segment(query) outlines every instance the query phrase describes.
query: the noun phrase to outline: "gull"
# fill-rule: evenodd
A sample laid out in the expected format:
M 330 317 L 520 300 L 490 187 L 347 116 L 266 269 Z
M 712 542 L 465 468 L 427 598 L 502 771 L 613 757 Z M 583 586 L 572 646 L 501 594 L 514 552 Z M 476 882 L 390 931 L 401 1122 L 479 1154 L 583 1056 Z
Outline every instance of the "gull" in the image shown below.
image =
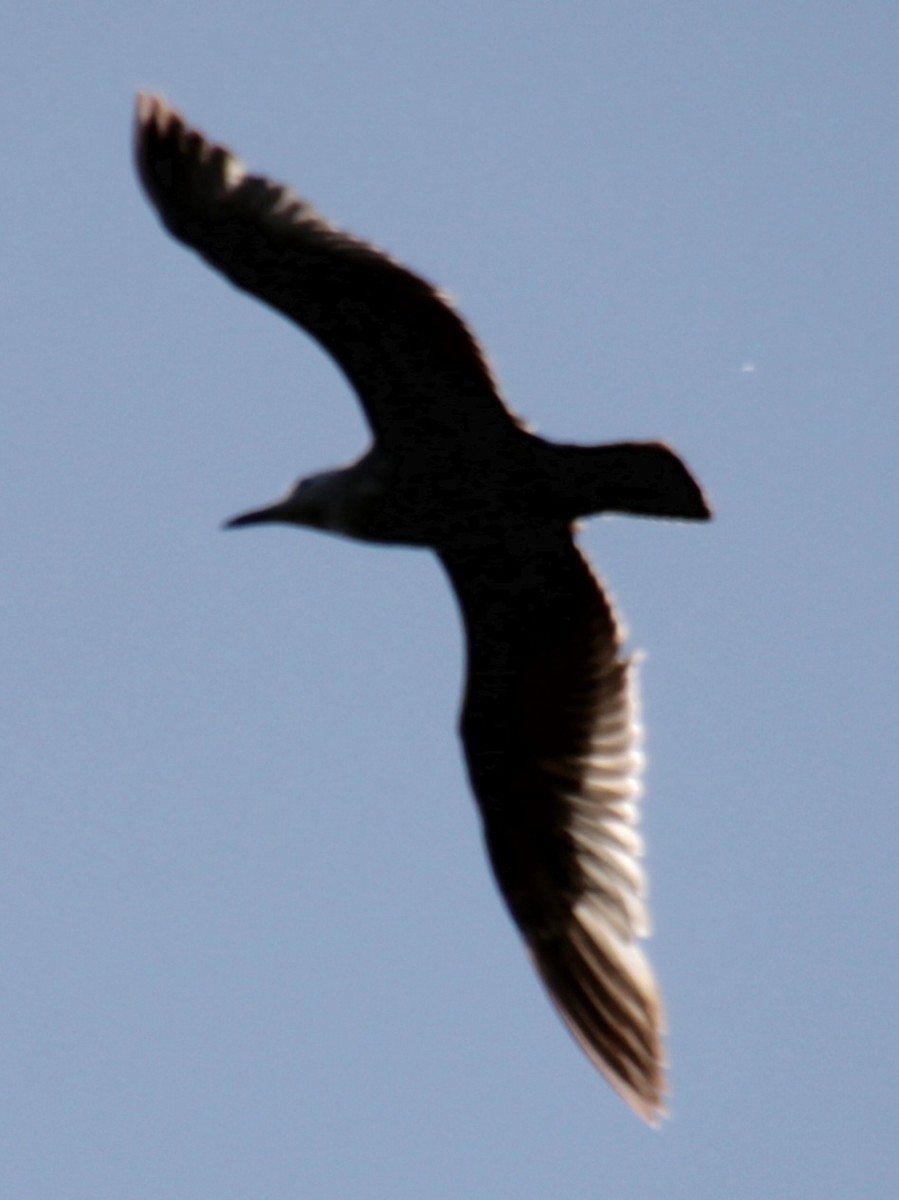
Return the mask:
M 624 633 L 606 593 L 574 540 L 577 520 L 606 512 L 703 521 L 712 515 L 700 487 L 681 459 L 660 441 L 593 446 L 553 443 L 536 435 L 508 409 L 484 351 L 447 296 L 378 248 L 335 227 L 290 188 L 249 171 L 237 157 L 193 128 L 160 95 L 139 94 L 134 149 L 141 183 L 167 230 L 235 284 L 299 325 L 328 352 L 355 391 L 373 435 L 371 447 L 350 465 L 299 480 L 278 502 L 231 519 L 228 528 L 275 522 L 304 526 L 374 543 L 428 548 L 436 554 L 457 597 L 466 637 L 468 667 L 459 727 L 470 781 L 481 814 L 487 851 L 498 886 L 549 996 L 587 1056 L 639 1115 L 654 1125 L 665 1112 L 664 1020 L 658 986 L 640 943 L 650 933 L 638 809 L 643 761 L 634 657 L 623 652 Z

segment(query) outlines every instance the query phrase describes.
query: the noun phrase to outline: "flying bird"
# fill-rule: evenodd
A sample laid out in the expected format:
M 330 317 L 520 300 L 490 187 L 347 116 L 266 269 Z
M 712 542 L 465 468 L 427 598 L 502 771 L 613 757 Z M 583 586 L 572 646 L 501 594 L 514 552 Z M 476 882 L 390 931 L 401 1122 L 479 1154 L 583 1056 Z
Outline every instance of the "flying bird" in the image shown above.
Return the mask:
M 371 447 L 350 465 L 302 479 L 278 502 L 231 519 L 229 528 L 279 521 L 378 543 L 426 547 L 437 555 L 458 598 L 467 639 L 467 672 L 460 726 L 470 782 L 481 812 L 486 846 L 498 886 L 552 1000 L 585 1053 L 640 1115 L 654 1124 L 664 1112 L 664 1022 L 658 986 L 639 942 L 649 933 L 638 809 L 642 755 L 634 660 L 623 652 L 623 634 L 610 601 L 573 538 L 577 519 L 604 512 L 702 521 L 712 515 L 699 485 L 677 454 L 659 441 L 592 446 L 553 443 L 536 435 L 509 411 L 482 347 L 445 294 L 376 247 L 338 229 L 289 188 L 248 171 L 239 159 L 186 123 L 159 95 L 139 95 L 134 146 L 140 180 L 166 228 L 235 284 L 297 323 L 329 353 L 356 393 L 373 435 Z

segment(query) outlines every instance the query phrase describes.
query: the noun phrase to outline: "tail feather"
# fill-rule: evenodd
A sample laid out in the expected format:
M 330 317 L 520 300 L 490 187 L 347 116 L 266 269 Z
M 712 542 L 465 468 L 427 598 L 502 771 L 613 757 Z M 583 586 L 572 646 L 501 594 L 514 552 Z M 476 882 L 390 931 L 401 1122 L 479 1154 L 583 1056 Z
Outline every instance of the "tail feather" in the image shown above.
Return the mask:
M 694 520 L 708 520 L 713 513 L 697 480 L 676 453 L 662 442 L 627 442 L 599 446 L 555 445 L 544 443 L 554 456 L 550 468 L 553 493 L 570 519 L 603 512 L 613 512 L 652 517 Z

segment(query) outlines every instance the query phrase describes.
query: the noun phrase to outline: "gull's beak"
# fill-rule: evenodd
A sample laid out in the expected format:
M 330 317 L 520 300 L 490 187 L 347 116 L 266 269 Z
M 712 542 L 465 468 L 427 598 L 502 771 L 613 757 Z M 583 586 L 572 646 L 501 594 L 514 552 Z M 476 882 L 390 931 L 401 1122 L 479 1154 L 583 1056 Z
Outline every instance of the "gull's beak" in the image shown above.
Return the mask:
M 222 528 L 227 529 L 259 524 L 280 522 L 288 519 L 285 514 L 285 506 L 282 500 L 271 505 L 238 515 L 224 522 Z

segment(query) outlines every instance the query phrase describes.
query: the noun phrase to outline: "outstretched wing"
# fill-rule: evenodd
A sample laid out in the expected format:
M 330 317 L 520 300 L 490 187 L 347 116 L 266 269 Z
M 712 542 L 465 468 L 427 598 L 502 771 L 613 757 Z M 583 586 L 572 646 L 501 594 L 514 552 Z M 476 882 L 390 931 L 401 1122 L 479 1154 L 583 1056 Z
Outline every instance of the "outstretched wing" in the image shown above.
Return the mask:
M 502 401 L 485 355 L 465 323 L 438 290 L 376 248 L 333 227 L 289 188 L 250 173 L 236 157 L 192 128 L 160 96 L 139 95 L 134 147 L 140 179 L 168 230 L 236 284 L 298 323 L 330 353 L 356 390 L 376 437 L 387 446 L 429 443 L 445 446 L 454 439 L 500 438 L 517 425 Z
M 499 886 L 551 996 L 580 1045 L 618 1091 L 651 1123 L 663 1113 L 664 1070 L 661 1003 L 654 978 L 638 942 L 649 933 L 640 837 L 637 833 L 641 739 L 633 662 L 621 656 L 621 635 L 609 601 L 564 527 L 510 533 L 502 545 L 440 552 L 461 603 L 468 640 L 468 675 L 461 727 L 471 780 L 482 811 L 488 848 Z

